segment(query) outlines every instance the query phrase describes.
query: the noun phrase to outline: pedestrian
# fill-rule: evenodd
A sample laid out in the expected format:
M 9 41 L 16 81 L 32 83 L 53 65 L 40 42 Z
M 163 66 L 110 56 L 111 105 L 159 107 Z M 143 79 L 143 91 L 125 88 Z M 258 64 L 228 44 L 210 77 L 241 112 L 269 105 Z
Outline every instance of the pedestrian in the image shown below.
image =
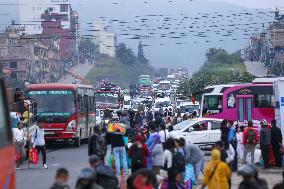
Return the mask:
M 169 116 L 168 109 L 166 108 L 163 115 L 165 119 L 166 118 Z
M 127 113 L 127 111 L 123 111 L 122 113 L 122 117 L 120 118 L 119 122 L 125 124 L 126 126 L 126 128 L 130 128 L 130 118 Z
M 264 168 L 268 168 L 270 167 L 269 162 L 269 154 L 271 142 L 271 131 L 268 127 L 267 129 L 267 123 L 265 119 L 264 119 L 259 123 L 261 124 L 260 137 L 260 146 L 262 158 L 264 162 Z
M 238 157 L 241 162 L 243 162 L 243 157 L 244 149 L 243 138 L 244 126 L 240 126 L 240 129 L 238 133 L 237 131 L 237 151 Z
M 143 117 L 141 113 L 139 112 L 137 112 L 135 118 L 135 127 L 141 128 L 143 125 Z
M 65 168 L 60 168 L 56 171 L 55 182 L 50 188 L 51 189 L 70 189 L 70 186 L 68 184 L 69 177 L 69 173 L 67 169 Z
M 221 161 L 221 154 L 219 150 L 215 149 L 211 151 L 211 161 L 206 165 L 204 173 L 204 178 L 202 188 L 203 189 L 207 186 L 208 186 L 208 189 L 229 189 L 229 184 L 228 180 L 229 180 L 231 176 L 231 172 L 229 166 L 225 163 Z
M 281 149 L 283 149 L 282 138 L 281 130 L 277 127 L 276 120 L 272 120 L 271 123 L 272 126 L 271 131 L 271 142 L 274 155 L 276 163 L 276 167 L 281 167 L 282 165 L 282 160 Z
M 176 139 L 178 138 L 174 139 L 175 141 L 175 146 L 178 152 L 180 152 L 185 158 L 185 150 L 184 146 L 180 140 L 181 139 Z
M 148 169 L 140 169 L 135 173 L 130 176 L 127 180 L 127 189 L 153 189 L 158 188 L 158 182 L 156 176 L 153 171 L 152 171 Z
M 118 184 L 119 185 L 118 179 L 116 176 L 114 171 L 112 167 L 108 166 L 103 164 L 100 158 L 96 155 L 91 155 L 89 158 L 89 163 L 91 167 L 95 170 L 96 174 L 96 180 L 97 184 L 101 186 L 105 189 L 117 189 L 119 188 Z
M 226 164 L 227 162 L 228 154 L 226 150 L 225 149 L 223 141 L 219 140 L 221 141 L 217 141 L 215 144 L 214 149 L 216 149 L 220 151 L 221 155 L 221 161 L 225 162 Z
M 23 131 L 23 123 L 18 121 L 17 128 L 13 128 L 14 143 L 18 154 L 20 158 L 17 162 L 17 169 L 20 169 L 20 167 L 23 163 L 26 157 L 26 149 L 25 151 L 26 138 Z
M 169 185 L 169 189 L 190 189 L 191 187 L 191 183 L 188 181 L 184 182 L 183 175 L 181 172 L 175 171 L 174 174 L 173 173 L 175 179 L 174 182 L 170 183 Z
M 200 170 L 203 174 L 204 166 L 204 159 L 205 155 L 203 151 L 197 146 L 191 143 L 187 143 L 189 144 L 186 144 L 184 149 L 185 151 L 185 158 L 186 164 L 191 164 L 194 168 L 195 179 L 197 182 L 200 172 Z
M 221 139 L 223 142 L 225 146 L 227 146 L 229 141 L 229 129 L 228 124 L 229 126 L 228 120 L 224 119 L 221 124 L 220 131 L 221 129 Z
M 152 146 L 154 143 L 154 137 L 153 139 L 154 135 L 158 134 L 156 130 L 156 128 L 155 123 L 151 122 L 148 127 L 150 135 L 149 136 L 146 143 L 148 147 L 149 145 L 149 147 Z
M 121 132 L 120 129 L 118 129 L 114 132 L 108 132 L 106 135 L 106 143 L 111 145 L 111 148 L 114 156 L 115 162 L 116 171 L 116 175 L 119 176 L 121 175 L 121 168 L 120 164 L 122 163 L 123 169 L 123 174 L 128 174 L 127 164 L 126 157 L 126 148 L 124 140 L 124 136 Z
M 44 136 L 45 136 L 43 127 L 44 125 L 43 121 L 40 120 L 37 122 L 38 126 L 35 130 L 32 135 L 31 141 L 33 145 L 33 148 L 37 149 L 38 154 L 40 151 L 43 157 L 43 168 L 47 169 L 48 167 L 46 163 L 46 155 L 45 140 Z
M 153 113 L 149 107 L 146 114 L 146 119 L 148 126 L 149 124 L 149 123 L 153 121 L 154 117 Z
M 159 133 L 158 133 L 160 137 L 161 142 L 165 150 L 165 144 L 166 140 L 170 137 L 170 134 L 168 130 L 167 130 L 165 125 L 161 125 Z
M 20 88 L 16 88 L 15 90 L 14 97 L 14 103 L 16 103 L 20 101 L 21 101 L 21 96 L 22 94 Z
M 147 168 L 147 159 L 149 156 L 149 152 L 148 147 L 145 143 L 145 142 L 144 138 L 140 135 L 137 135 L 134 142 L 130 148 L 128 152 L 128 154 L 131 159 L 131 172 L 132 174 L 136 172 L 138 170 L 143 168 Z
M 247 165 L 243 165 L 239 168 L 238 173 L 240 175 L 243 177 L 243 181 L 240 184 L 238 188 L 239 189 L 268 189 L 268 186 L 266 181 L 265 180 L 258 177 L 258 171 L 256 166 L 252 164 L 245 164 Z
M 166 147 L 163 154 L 163 162 L 162 160 L 164 168 L 167 172 L 168 174 L 168 178 L 169 182 L 173 181 L 174 180 L 173 177 L 174 177 L 173 175 L 172 168 L 171 170 L 173 164 L 172 162 L 173 158 L 173 154 L 174 154 L 176 150 L 175 147 L 175 142 L 173 138 L 168 138 L 170 139 L 167 139 L 166 143 Z
M 89 156 L 94 154 L 100 157 L 101 160 L 103 161 L 106 154 L 106 150 L 105 139 L 101 133 L 100 128 L 98 127 L 94 127 L 94 132 L 92 136 L 90 137 L 88 145 L 88 154 Z
M 253 123 L 252 122 L 248 122 L 248 127 L 244 130 L 243 137 L 244 149 L 243 164 L 246 163 L 246 158 L 248 153 L 251 153 L 251 164 L 254 164 L 254 158 L 255 148 L 258 142 L 257 135 L 257 134 L 253 127 Z
M 151 150 L 152 158 L 153 171 L 155 174 L 156 175 L 160 175 L 160 170 L 163 165 L 163 162 L 161 161 L 163 158 L 163 147 L 161 143 L 160 136 L 158 135 L 154 135 L 154 144 Z
M 89 168 L 85 168 L 83 169 L 82 169 L 79 175 L 78 179 L 76 183 L 76 189 L 103 189 L 100 185 L 96 184 L 96 174 L 94 170 L 95 169 Z

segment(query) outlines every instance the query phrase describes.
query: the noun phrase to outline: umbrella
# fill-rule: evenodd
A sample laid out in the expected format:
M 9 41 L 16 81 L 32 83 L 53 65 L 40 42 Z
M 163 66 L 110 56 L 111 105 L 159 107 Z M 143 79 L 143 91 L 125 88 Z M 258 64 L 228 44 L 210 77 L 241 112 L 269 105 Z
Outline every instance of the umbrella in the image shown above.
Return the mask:
M 124 134 L 126 131 L 126 125 L 122 123 L 110 123 L 108 126 L 108 132 L 116 132 L 118 130 L 122 133 Z

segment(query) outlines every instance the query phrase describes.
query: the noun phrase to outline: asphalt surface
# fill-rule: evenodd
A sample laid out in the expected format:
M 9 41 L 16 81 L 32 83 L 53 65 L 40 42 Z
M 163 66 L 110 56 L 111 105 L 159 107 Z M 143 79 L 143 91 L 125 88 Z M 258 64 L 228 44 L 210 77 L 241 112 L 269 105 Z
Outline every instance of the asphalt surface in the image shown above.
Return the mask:
M 267 69 L 262 62 L 255 62 L 245 61 L 245 63 L 247 71 L 253 75 L 257 76 L 258 77 L 263 77 L 267 75 Z
M 84 64 L 80 64 L 73 67 L 72 67 L 70 71 L 75 74 L 83 78 L 85 78 L 87 74 L 91 69 L 94 66 L 87 63 Z M 71 84 L 75 81 L 75 78 L 72 76 L 70 75 L 67 75 L 63 76 L 59 81 L 58 79 L 58 83 Z M 80 83 L 80 80 L 77 81 Z
M 42 164 L 41 155 L 40 156 L 40 161 L 39 166 L 32 165 L 31 169 L 26 168 L 28 167 L 27 162 L 23 165 L 23 169 L 16 171 L 16 183 L 17 189 L 47 189 L 53 184 L 55 175 L 57 169 L 63 167 L 68 168 L 70 176 L 69 183 L 71 188 L 75 188 L 75 184 L 79 173 L 82 168 L 88 167 L 88 162 L 87 145 L 85 144 L 79 148 L 75 148 L 70 145 L 62 145 L 58 147 L 53 147 L 47 150 L 47 161 L 48 169 L 41 168 Z

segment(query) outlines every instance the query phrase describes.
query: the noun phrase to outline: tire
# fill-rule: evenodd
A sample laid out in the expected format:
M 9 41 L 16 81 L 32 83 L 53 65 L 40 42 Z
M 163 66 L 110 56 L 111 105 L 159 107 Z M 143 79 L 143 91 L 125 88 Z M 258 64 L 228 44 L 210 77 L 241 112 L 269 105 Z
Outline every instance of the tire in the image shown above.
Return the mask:
M 78 147 L 78 149 L 81 145 L 81 141 L 80 137 L 76 137 L 74 140 L 73 145 L 74 143 L 74 147 Z

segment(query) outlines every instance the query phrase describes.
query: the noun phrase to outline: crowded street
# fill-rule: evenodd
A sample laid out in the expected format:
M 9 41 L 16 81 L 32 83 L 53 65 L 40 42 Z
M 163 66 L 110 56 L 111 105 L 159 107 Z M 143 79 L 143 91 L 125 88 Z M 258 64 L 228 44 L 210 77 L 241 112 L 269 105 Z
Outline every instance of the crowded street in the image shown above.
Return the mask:
M 284 189 L 284 0 L 100 0 L 0 0 L 0 189 Z

